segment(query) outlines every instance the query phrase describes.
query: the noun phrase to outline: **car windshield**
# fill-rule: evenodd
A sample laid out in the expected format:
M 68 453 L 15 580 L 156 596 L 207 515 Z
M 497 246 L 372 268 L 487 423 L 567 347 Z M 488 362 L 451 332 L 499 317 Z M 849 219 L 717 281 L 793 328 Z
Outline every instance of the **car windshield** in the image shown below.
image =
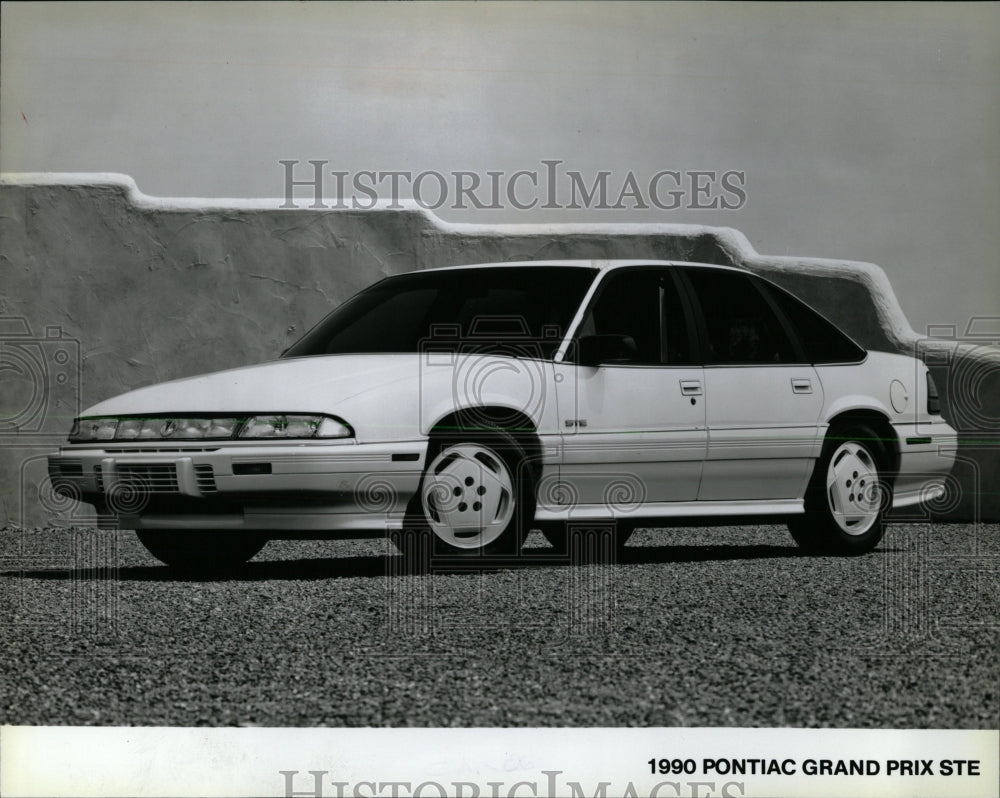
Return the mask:
M 285 358 L 337 354 L 368 353 L 413 353 L 430 350 L 505 351 L 521 356 L 551 358 L 561 343 L 574 314 L 599 270 L 589 267 L 559 266 L 524 267 L 486 267 L 418 272 L 388 278 L 365 290 L 339 307 L 284 353 Z

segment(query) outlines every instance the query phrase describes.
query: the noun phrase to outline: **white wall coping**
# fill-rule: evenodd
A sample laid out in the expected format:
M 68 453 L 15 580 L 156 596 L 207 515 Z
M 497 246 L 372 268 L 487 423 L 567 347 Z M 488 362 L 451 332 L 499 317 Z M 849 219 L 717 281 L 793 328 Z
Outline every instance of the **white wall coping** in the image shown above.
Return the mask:
M 693 238 L 710 235 L 740 264 L 765 270 L 791 271 L 818 277 L 847 279 L 862 284 L 871 295 L 882 327 L 889 339 L 908 348 L 922 338 L 912 329 L 882 268 L 872 263 L 809 257 L 769 256 L 758 253 L 744 234 L 735 228 L 690 224 L 652 223 L 559 223 L 517 224 L 457 223 L 446 221 L 413 200 L 380 201 L 371 209 L 336 208 L 310 209 L 308 199 L 297 198 L 298 208 L 281 208 L 285 198 L 232 198 L 158 197 L 143 193 L 130 175 L 119 173 L 84 173 L 28 172 L 24 173 L 0 173 L 0 185 L 23 186 L 105 186 L 122 188 L 130 204 L 143 210 L 172 211 L 310 211 L 367 213 L 373 211 L 408 212 L 421 214 L 432 227 L 443 234 L 505 237 L 509 236 L 632 235 Z

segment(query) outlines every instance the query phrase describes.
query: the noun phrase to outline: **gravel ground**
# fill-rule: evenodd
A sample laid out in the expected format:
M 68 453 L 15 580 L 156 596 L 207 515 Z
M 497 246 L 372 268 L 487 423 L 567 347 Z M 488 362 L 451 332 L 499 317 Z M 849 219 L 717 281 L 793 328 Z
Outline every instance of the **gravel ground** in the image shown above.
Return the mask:
M 132 534 L 56 529 L 0 532 L 0 724 L 315 726 L 404 725 L 426 726 L 567 725 L 997 728 L 1000 724 L 1000 526 L 908 524 L 892 526 L 881 548 L 869 556 L 846 559 L 802 555 L 781 526 L 639 531 L 614 565 L 551 563 L 483 572 L 397 576 L 400 559 L 385 541 L 272 541 L 235 579 L 178 579 L 145 552 Z

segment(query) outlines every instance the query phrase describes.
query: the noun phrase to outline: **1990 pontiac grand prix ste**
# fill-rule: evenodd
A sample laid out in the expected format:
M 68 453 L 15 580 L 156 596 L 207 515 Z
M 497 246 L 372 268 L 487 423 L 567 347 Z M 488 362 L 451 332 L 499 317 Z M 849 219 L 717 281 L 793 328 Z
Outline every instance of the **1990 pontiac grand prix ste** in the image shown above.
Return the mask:
M 710 519 L 783 518 L 798 544 L 818 551 L 849 554 L 870 551 L 881 539 L 887 510 L 939 497 L 954 458 L 955 433 L 941 417 L 936 388 L 924 363 L 908 356 L 864 350 L 824 317 L 774 284 L 741 269 L 688 263 L 637 261 L 561 261 L 440 268 L 390 277 L 368 288 L 331 313 L 276 361 L 143 387 L 93 406 L 76 420 L 68 444 L 48 460 L 55 490 L 94 505 L 110 524 L 135 531 L 152 554 L 172 566 L 215 568 L 247 561 L 271 538 L 389 534 L 404 548 L 416 541 L 444 557 L 515 555 L 528 531 L 537 527 L 559 548 L 575 522 L 613 525 L 621 543 L 634 527 Z

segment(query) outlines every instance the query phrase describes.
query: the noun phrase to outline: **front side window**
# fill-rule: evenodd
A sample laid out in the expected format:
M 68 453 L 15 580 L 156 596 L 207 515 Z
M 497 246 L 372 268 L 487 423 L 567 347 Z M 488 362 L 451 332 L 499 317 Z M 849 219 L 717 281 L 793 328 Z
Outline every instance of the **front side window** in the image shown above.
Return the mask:
M 738 365 L 794 363 L 800 361 L 793 342 L 776 314 L 748 275 L 729 270 L 688 268 L 684 270 L 702 311 L 705 327 L 705 364 L 727 364 Z
M 670 272 L 662 269 L 637 268 L 613 271 L 600 287 L 576 334 L 577 341 L 586 336 L 601 335 L 623 336 L 629 340 L 629 347 L 613 362 L 631 365 L 687 365 L 693 362 L 688 322 L 676 283 Z
M 363 353 L 415 353 L 430 345 L 435 349 L 458 347 L 463 351 L 501 349 L 513 346 L 523 353 L 551 359 L 566 333 L 567 328 L 598 271 L 588 267 L 489 267 L 417 272 L 385 279 L 347 301 L 284 353 L 284 357 Z

